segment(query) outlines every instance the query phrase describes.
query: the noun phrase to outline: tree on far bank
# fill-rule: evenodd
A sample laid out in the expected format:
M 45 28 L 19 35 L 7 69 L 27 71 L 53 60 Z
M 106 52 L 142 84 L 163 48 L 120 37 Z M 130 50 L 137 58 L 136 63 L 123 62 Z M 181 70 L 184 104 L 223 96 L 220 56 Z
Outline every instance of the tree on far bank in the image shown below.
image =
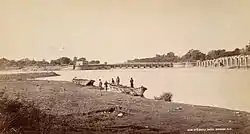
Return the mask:
M 60 65 L 69 65 L 71 63 L 71 59 L 67 57 L 62 57 L 58 60 L 60 61 Z
M 0 68 L 4 68 L 8 65 L 9 61 L 9 60 L 5 58 L 1 58 L 0 61 Z
M 248 46 L 247 44 L 245 47 L 245 51 L 246 55 L 250 55 L 250 42 Z
M 238 48 L 237 47 L 234 51 L 234 55 L 240 55 L 241 54 L 241 50 Z
M 10 60 L 7 64 L 7 66 L 16 67 L 18 66 L 17 62 L 14 60 Z
M 50 64 L 54 66 L 55 65 L 59 65 L 61 63 L 57 60 L 52 60 L 51 59 Z
M 206 54 L 203 53 L 198 50 L 190 49 L 192 50 L 189 50 L 186 54 L 181 57 L 181 61 L 188 62 L 186 61 L 193 62 L 194 62 L 198 60 L 205 60 L 206 58 Z
M 226 52 L 223 48 L 222 50 L 212 50 L 207 53 L 207 58 L 205 58 L 209 60 L 212 59 L 216 59 L 224 56 Z
M 170 62 L 179 62 L 180 61 L 180 57 L 175 55 L 175 53 L 173 52 L 168 52 L 170 53 L 166 53 L 168 54 L 163 57 L 165 57 L 165 61 Z
M 39 66 L 44 66 L 49 65 L 49 61 L 48 63 L 47 61 L 43 59 L 42 61 L 36 61 L 36 65 Z
M 100 64 L 100 61 L 98 60 L 92 60 L 88 63 L 91 64 Z
M 236 48 L 235 50 L 231 51 L 226 51 L 225 49 L 213 50 L 209 51 L 207 54 L 207 55 L 206 59 L 211 60 L 211 59 L 215 59 L 223 57 L 235 56 L 243 54 L 245 54 L 245 50 L 243 49 Z
M 82 57 L 78 59 L 76 60 L 78 61 L 87 61 L 87 59 L 83 57 Z
M 51 60 L 50 63 L 52 65 L 68 65 L 73 62 L 72 61 L 70 58 L 66 57 L 62 57 L 60 58 L 55 60 Z

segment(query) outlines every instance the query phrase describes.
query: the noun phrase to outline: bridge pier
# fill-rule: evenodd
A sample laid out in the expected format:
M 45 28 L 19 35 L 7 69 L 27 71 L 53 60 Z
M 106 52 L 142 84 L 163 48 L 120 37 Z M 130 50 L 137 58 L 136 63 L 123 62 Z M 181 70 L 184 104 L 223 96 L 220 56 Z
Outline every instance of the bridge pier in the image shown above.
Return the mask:
M 206 67 L 206 61 L 203 61 L 203 67 Z
M 210 60 L 210 67 L 213 67 L 214 65 L 214 61 L 212 60 Z
M 248 54 L 245 58 L 245 63 L 246 61 L 245 65 L 246 63 L 246 68 L 249 68 L 249 63 Z
M 232 63 L 231 66 L 236 66 L 236 61 L 235 57 L 232 57 L 231 59 Z
M 200 60 L 196 61 L 196 66 L 199 67 L 200 67 Z
M 227 61 L 228 64 L 227 64 L 229 68 L 231 65 L 231 58 L 229 57 L 228 56 Z
M 239 57 L 238 56 L 234 58 L 236 58 L 236 66 L 239 67 Z
M 223 66 L 226 67 L 227 66 L 227 62 L 226 58 L 223 58 Z

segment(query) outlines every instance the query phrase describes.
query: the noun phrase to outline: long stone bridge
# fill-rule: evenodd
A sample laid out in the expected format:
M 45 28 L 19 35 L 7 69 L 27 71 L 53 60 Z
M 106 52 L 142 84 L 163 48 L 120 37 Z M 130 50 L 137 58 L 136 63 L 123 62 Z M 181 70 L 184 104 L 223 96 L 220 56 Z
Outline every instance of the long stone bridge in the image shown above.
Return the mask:
M 153 62 L 137 63 L 138 62 L 130 63 L 125 63 L 109 64 L 82 64 L 78 62 L 74 65 L 73 69 L 81 69 L 79 70 L 84 69 L 104 69 L 121 68 L 125 68 L 123 69 L 130 68 L 162 68 L 173 67 L 173 63 L 167 62 Z
M 110 64 L 108 65 L 112 68 L 160 68 L 169 67 L 173 67 L 173 63 L 165 62 L 151 62 L 139 63 L 135 62 L 133 63 L 126 63 L 114 64 Z
M 240 55 L 238 56 L 223 57 L 216 59 L 210 60 L 198 61 L 196 62 L 196 66 L 201 67 L 219 67 L 236 68 L 248 68 L 250 65 L 250 55 Z

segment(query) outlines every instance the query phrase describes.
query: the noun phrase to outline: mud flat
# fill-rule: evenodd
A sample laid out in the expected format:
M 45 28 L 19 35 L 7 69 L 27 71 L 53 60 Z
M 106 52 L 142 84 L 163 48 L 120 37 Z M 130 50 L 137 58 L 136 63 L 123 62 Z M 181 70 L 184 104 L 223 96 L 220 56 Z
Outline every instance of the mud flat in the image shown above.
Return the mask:
M 0 81 L 11 81 L 20 80 L 18 81 L 22 80 L 35 79 L 35 78 L 48 77 L 59 76 L 59 74 L 57 74 L 54 72 L 40 72 L 36 73 L 21 73 L 5 74 L 0 74 Z
M 25 67 L 19 70 L 26 71 L 52 71 L 67 70 L 72 70 L 73 66 L 69 65 L 60 65 L 62 66 L 59 65 L 55 66 L 44 66 L 40 67 L 36 66 Z
M 2 128 L 8 128 L 8 130 L 14 132 L 37 133 L 41 132 L 46 133 L 89 133 L 100 133 L 104 134 L 109 133 L 139 133 L 144 134 L 159 133 L 168 134 L 172 133 L 177 134 L 187 133 L 188 134 L 201 132 L 212 133 L 239 133 L 246 134 L 250 133 L 250 113 L 245 112 L 213 107 L 190 105 L 163 101 L 137 97 L 105 91 L 100 92 L 96 86 L 80 86 L 70 82 L 62 81 L 21 80 L 12 80 L 8 79 L 8 81 L 0 81 L 0 87 L 2 94 L 0 94 L 1 101 L 0 132 L 1 133 Z M 14 119 L 15 124 L 3 125 L 2 121 L 7 119 L 2 116 L 7 114 L 12 115 L 16 115 Z M 13 107 L 13 101 L 15 104 Z
M 33 71 L 53 71 L 68 70 L 72 70 L 73 68 L 73 66 L 71 65 L 58 65 L 54 66 L 49 65 L 45 66 L 33 66 L 17 67 L 7 67 L 1 68 L 0 66 L 0 71 L 20 71 L 24 72 Z

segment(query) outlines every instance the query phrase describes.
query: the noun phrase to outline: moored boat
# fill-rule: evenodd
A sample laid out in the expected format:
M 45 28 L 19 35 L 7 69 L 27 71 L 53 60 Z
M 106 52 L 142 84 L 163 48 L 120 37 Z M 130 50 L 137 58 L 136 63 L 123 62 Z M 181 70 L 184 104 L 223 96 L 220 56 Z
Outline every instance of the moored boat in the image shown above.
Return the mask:
M 144 93 L 147 89 L 147 88 L 142 86 L 137 88 L 132 88 L 127 86 L 119 85 L 115 85 L 111 84 L 109 85 L 111 90 L 121 93 L 129 94 L 130 95 L 135 96 L 139 96 L 144 97 Z
M 93 85 L 95 81 L 94 80 L 82 79 L 77 79 L 76 77 L 72 79 L 72 82 L 79 85 L 86 86 L 93 86 Z

